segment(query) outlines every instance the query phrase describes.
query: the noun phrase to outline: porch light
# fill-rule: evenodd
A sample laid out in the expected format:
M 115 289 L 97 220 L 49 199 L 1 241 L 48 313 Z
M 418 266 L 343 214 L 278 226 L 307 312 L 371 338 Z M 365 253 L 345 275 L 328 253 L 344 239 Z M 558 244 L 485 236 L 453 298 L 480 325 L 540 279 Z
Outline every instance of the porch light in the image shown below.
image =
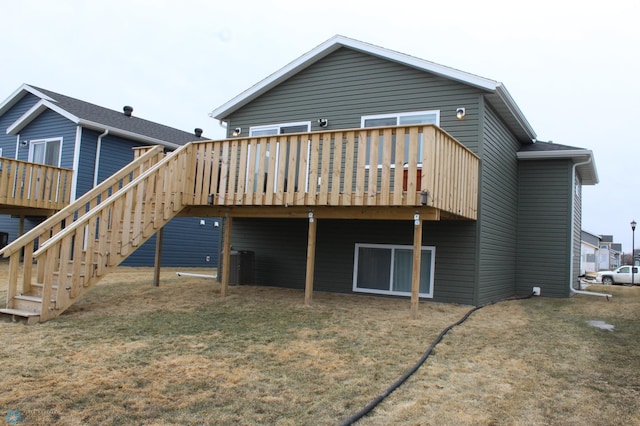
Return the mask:
M 233 134 L 231 135 L 235 136 L 239 136 L 241 133 L 242 129 L 238 127 L 239 128 L 235 128 Z
M 464 118 L 466 114 L 466 109 L 462 107 L 456 109 L 456 115 L 459 120 L 465 119 Z

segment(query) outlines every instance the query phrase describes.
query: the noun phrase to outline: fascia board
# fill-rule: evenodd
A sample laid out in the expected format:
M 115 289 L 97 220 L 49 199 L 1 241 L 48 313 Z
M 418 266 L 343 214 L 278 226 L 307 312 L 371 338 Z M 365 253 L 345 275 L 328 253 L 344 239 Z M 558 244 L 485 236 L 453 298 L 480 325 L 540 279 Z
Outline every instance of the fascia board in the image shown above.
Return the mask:
M 517 158 L 523 160 L 548 159 L 565 159 L 588 158 L 593 156 L 592 151 L 583 149 L 579 150 L 535 151 L 517 152 Z
M 42 99 L 50 101 L 54 101 L 53 99 L 39 91 L 30 86 L 26 84 L 23 84 L 0 104 L 0 116 L 2 115 L 20 100 L 24 97 L 27 92 L 32 94 Z
M 73 122 L 77 124 L 79 121 L 78 117 L 59 107 L 48 100 L 41 99 L 12 124 L 7 128 L 6 133 L 9 134 L 17 134 L 26 126 L 35 119 L 43 112 L 48 109 L 53 111 Z
M 181 146 L 180 144 L 171 143 L 163 140 L 146 136 L 136 133 L 117 128 L 86 120 L 81 119 L 77 122 L 80 126 L 94 130 L 104 131 L 109 129 L 109 134 L 119 136 L 153 145 L 161 145 L 170 148 L 175 149 Z M 196 140 L 194 135 L 194 141 Z
M 509 110 L 511 114 L 516 120 L 521 128 L 525 131 L 530 140 L 535 140 L 537 136 L 535 132 L 530 124 L 505 87 L 502 83 L 498 83 L 495 90 L 498 95 L 501 99 L 503 103 Z

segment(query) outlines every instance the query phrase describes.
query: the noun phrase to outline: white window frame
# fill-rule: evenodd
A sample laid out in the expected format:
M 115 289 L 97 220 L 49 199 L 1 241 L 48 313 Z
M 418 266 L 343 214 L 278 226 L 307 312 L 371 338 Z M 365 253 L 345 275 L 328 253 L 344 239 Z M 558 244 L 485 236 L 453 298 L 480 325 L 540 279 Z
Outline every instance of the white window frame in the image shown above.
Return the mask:
M 282 134 L 281 133 L 282 128 L 302 126 L 307 125 L 307 132 L 309 132 L 311 127 L 311 121 L 306 121 L 304 122 L 300 122 L 280 123 L 267 125 L 255 126 L 250 127 L 249 132 L 249 137 L 255 137 L 254 133 L 259 132 L 263 132 L 273 130 L 273 133 L 268 133 L 258 136 L 266 136 Z
M 368 243 L 356 243 L 354 253 L 353 282 L 352 291 L 361 293 L 378 294 L 404 296 L 410 296 L 411 292 L 398 291 L 392 290 L 393 286 L 394 267 L 395 255 L 395 250 L 400 249 L 413 251 L 413 245 L 374 244 Z M 391 250 L 391 259 L 389 275 L 389 290 L 372 289 L 358 286 L 358 272 L 359 248 L 378 248 L 387 250 Z M 421 251 L 427 251 L 431 252 L 429 291 L 426 293 L 419 293 L 419 297 L 426 298 L 433 298 L 434 279 L 435 271 L 435 260 L 436 250 L 435 246 L 421 246 Z
M 400 123 L 400 122 L 403 117 L 409 117 L 421 115 L 435 115 L 435 125 L 438 126 L 440 125 L 440 110 L 428 110 L 424 111 L 418 111 L 404 112 L 384 114 L 361 116 L 361 128 L 372 128 L 377 126 L 365 127 L 365 121 L 375 119 L 380 119 L 395 118 L 396 123 L 395 126 L 404 125 Z M 370 168 L 370 164 L 366 163 L 365 168 L 366 169 Z M 419 162 L 417 167 L 421 168 L 423 163 Z M 391 168 L 395 168 L 395 163 L 391 164 Z M 382 165 L 378 163 L 378 168 L 382 168 Z M 381 161 L 381 158 L 378 158 L 379 162 Z
M 406 117 L 420 115 L 424 115 L 433 114 L 436 116 L 435 125 L 440 126 L 440 110 L 428 110 L 424 111 L 420 111 L 402 112 L 386 114 L 379 114 L 373 115 L 361 116 L 361 128 L 365 128 L 365 121 L 372 119 L 380 119 L 391 118 L 396 117 L 396 126 L 400 125 L 400 121 L 401 117 Z
M 48 138 L 44 139 L 32 140 L 30 142 L 28 158 L 29 158 L 28 162 L 37 162 L 34 159 L 35 149 L 36 145 L 45 145 L 45 159 L 46 157 L 46 150 L 49 143 L 55 142 L 59 142 L 59 149 L 57 161 L 57 164 L 51 165 L 55 167 L 60 167 L 63 147 L 63 137 L 58 137 L 56 138 Z M 40 164 L 47 164 L 45 163 L 37 163 Z

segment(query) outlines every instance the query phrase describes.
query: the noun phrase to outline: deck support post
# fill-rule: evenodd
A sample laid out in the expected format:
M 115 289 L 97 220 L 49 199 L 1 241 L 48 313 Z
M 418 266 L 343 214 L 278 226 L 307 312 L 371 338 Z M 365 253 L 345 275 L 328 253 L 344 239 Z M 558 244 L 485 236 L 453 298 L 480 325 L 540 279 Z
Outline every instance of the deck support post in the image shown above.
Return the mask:
M 223 236 L 224 242 L 222 265 L 221 288 L 221 297 L 226 297 L 228 292 L 229 278 L 230 270 L 231 248 L 231 244 L 232 218 L 227 216 L 224 222 Z
M 155 255 L 154 268 L 154 276 L 153 283 L 155 287 L 159 287 L 160 278 L 161 260 L 162 250 L 163 236 L 164 226 L 157 231 L 156 237 Z
M 411 297 L 411 319 L 417 319 L 418 313 L 420 280 L 422 237 L 422 222 L 419 214 L 414 214 L 414 235 L 413 258 L 412 278 Z
M 313 212 L 309 212 L 308 218 L 309 222 L 307 256 L 305 288 L 305 306 L 310 306 L 312 302 L 313 292 L 313 284 L 315 261 L 316 232 L 317 226 L 317 221 L 314 219 Z

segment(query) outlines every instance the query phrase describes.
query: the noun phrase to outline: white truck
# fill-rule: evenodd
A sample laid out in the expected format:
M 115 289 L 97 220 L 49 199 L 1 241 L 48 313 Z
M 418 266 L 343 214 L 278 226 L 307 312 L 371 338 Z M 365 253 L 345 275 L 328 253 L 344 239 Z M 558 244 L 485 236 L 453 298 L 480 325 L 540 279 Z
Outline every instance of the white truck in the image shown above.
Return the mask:
M 621 266 L 612 271 L 599 271 L 596 276 L 596 282 L 608 285 L 615 284 L 632 284 L 632 278 L 635 285 L 640 285 L 640 267 L 636 266 L 632 266 L 624 265 L 626 266 Z

